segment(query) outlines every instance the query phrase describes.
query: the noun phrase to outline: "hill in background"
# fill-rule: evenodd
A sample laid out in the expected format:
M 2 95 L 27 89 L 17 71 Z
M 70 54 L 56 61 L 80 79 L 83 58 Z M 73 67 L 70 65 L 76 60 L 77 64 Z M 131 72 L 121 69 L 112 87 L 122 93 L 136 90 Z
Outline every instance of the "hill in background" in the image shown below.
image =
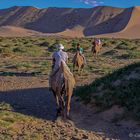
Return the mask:
M 101 6 L 93 8 L 86 9 L 82 8 L 72 9 L 74 8 L 55 8 L 39 9 L 32 7 L 28 6 L 22 7 L 15 6 L 7 9 L 4 9 L 0 10 L 0 28 L 4 26 L 13 26 L 22 28 L 38 32 L 45 33 L 67 36 L 74 37 L 79 37 L 90 36 L 101 35 L 107 37 L 113 37 L 134 38 L 138 38 L 140 35 L 140 29 L 139 31 L 140 23 L 139 19 L 140 17 L 140 7 L 125 8 L 121 8 L 109 7 Z M 4 29 L 3 32 L 5 32 Z

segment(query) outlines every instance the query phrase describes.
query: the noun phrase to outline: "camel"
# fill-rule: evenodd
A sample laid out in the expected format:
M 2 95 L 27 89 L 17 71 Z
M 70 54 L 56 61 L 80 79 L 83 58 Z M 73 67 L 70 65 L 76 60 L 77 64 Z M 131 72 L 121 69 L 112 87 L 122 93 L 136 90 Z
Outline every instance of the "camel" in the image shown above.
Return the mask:
M 75 67 L 78 67 L 78 74 L 81 70 L 81 73 L 84 67 L 84 61 L 85 61 L 83 57 L 80 53 L 81 52 L 77 51 L 73 59 L 73 72 L 75 69 Z
M 97 58 L 98 55 L 101 50 L 102 46 L 100 43 L 99 45 L 94 43 L 92 47 L 92 50 L 90 51 L 92 51 L 95 58 Z
M 61 61 L 61 65 L 59 69 L 55 72 L 56 73 L 52 75 L 50 79 L 50 86 L 52 91 L 54 95 L 56 100 L 57 110 L 57 117 L 60 116 L 64 117 L 65 118 L 69 118 L 70 108 L 71 99 L 73 92 L 73 91 L 75 84 L 75 80 L 72 73 L 70 71 L 68 67 L 64 61 Z

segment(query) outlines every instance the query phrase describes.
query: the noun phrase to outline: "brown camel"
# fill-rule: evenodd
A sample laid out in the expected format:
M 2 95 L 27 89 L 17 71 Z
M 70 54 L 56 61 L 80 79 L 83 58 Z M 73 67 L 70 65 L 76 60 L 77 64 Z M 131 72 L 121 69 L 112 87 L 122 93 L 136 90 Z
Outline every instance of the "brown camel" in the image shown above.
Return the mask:
M 81 55 L 79 51 L 77 51 L 73 59 L 73 72 L 75 69 L 75 67 L 78 67 L 78 74 L 81 70 L 81 73 L 84 67 L 84 61 L 85 61 L 83 56 Z
M 68 67 L 65 62 L 62 61 L 61 64 L 60 68 L 51 76 L 50 81 L 50 85 L 56 100 L 57 108 L 57 116 L 61 115 L 62 117 L 67 118 L 69 117 L 70 107 L 71 99 L 73 91 L 75 84 L 75 80 L 72 73 L 70 71 Z
M 98 55 L 101 50 L 102 46 L 101 44 L 97 44 L 93 43 L 92 50 L 91 50 L 95 58 L 97 58 Z

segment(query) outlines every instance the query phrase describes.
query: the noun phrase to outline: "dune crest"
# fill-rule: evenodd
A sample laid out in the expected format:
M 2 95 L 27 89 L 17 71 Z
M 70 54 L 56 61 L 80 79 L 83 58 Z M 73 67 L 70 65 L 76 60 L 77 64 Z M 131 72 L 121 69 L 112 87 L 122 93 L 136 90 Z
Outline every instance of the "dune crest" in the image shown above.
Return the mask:
M 116 38 L 136 39 L 140 38 L 140 6 L 135 6 L 137 7 L 134 7 L 131 14 L 130 19 L 127 24 L 126 26 L 122 31 L 114 33 L 107 34 L 97 35 L 97 37 L 106 37 L 113 38 L 111 37 Z

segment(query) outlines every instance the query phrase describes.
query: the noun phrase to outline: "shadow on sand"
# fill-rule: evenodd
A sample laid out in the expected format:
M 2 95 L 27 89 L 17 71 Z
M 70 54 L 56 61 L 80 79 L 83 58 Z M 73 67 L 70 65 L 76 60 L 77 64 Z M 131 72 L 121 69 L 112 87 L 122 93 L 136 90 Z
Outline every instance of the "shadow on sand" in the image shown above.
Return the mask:
M 6 72 L 0 71 L 0 76 L 11 76 L 24 77 L 28 77 L 26 76 L 30 77 L 35 76 L 41 74 L 40 72 L 29 72 L 31 73 L 27 72 L 29 73 L 25 72 Z
M 15 112 L 22 113 L 22 114 L 32 116 L 37 118 L 51 121 L 55 121 L 56 119 L 56 111 L 55 100 L 52 93 L 50 92 L 48 88 L 42 87 L 44 88 L 36 88 L 24 89 L 8 91 L 0 91 L 0 102 L 4 102 L 10 104 L 13 108 Z M 105 129 L 104 127 L 103 129 L 103 125 L 100 121 L 101 121 L 99 118 L 90 112 L 87 112 L 85 108 L 79 109 L 84 106 L 82 106 L 79 104 L 75 102 L 74 104 L 72 100 L 71 116 L 76 115 L 76 116 L 75 120 L 72 116 L 72 119 L 77 127 L 84 130 L 87 130 L 95 132 L 99 132 L 103 133 L 107 136 L 115 138 L 119 138 L 129 139 L 128 137 L 126 138 L 126 133 L 125 135 L 122 129 L 122 134 L 119 135 L 121 136 L 117 136 L 112 130 L 113 126 L 113 124 L 111 128 L 107 123 L 103 124 L 106 125 Z M 93 123 L 88 123 L 89 118 L 88 115 L 92 116 L 93 115 Z M 115 128 L 116 131 L 120 129 L 119 127 Z M 99 123 L 98 127 L 97 127 L 96 123 Z
M 0 91 L 0 102 L 4 102 L 10 104 L 14 110 L 16 112 L 18 112 L 27 115 L 33 116 L 38 118 L 50 120 L 54 120 L 56 116 L 55 101 L 54 97 L 53 96 L 49 90 L 48 88 L 33 88 L 29 89 L 25 89 L 9 91 L 4 92 Z

